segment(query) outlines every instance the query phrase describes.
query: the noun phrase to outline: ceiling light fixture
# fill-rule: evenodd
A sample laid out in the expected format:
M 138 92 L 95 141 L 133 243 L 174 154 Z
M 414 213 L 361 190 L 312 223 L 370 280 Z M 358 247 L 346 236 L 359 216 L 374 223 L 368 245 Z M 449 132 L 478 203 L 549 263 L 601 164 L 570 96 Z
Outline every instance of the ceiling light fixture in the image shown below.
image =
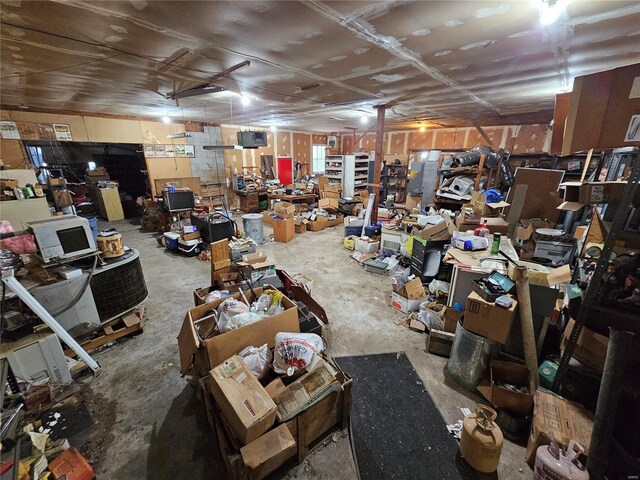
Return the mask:
M 365 115 L 363 115 L 360 120 L 362 124 L 367 124 L 368 122 L 368 117 Z
M 242 95 L 241 98 L 241 103 L 243 106 L 247 106 L 250 105 L 251 101 L 251 100 L 248 96 L 244 95 Z
M 572 0 L 537 0 L 540 19 L 540 23 L 545 26 L 548 26 L 556 22 Z
M 421 131 L 419 132 L 423 132 L 427 129 L 426 128 L 425 126 L 420 126 L 419 130 Z
M 271 133 L 272 132 L 275 132 L 277 129 L 277 127 L 272 125 L 270 128 Z
M 171 122 L 171 120 L 169 116 L 165 115 L 161 117 L 162 122 L 166 124 L 172 123 Z
M 174 133 L 167 135 L 168 140 L 169 139 L 186 138 L 191 138 L 191 135 L 185 132 L 180 132 L 182 133 Z

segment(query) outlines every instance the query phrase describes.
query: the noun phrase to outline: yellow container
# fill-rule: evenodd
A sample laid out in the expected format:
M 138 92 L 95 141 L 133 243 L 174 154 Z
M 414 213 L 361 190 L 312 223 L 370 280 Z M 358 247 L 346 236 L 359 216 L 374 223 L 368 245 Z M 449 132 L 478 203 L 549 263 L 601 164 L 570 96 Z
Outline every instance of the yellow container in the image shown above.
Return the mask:
M 503 442 L 503 435 L 498 425 L 494 422 L 497 416 L 496 411 L 486 405 L 476 404 L 474 413 L 465 417 L 461 434 L 460 443 L 460 451 L 465 460 L 476 470 L 485 473 L 491 473 L 497 470 L 500 458 Z
M 344 238 L 343 243 L 344 248 L 350 250 L 354 250 L 355 248 L 355 237 L 349 236 Z

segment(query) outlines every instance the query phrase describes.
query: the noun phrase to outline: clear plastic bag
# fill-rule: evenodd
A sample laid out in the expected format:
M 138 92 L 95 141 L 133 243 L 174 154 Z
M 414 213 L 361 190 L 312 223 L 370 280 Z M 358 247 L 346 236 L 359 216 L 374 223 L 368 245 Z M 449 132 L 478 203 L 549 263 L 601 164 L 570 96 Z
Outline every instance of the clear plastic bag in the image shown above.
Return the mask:
M 205 301 L 205 303 L 209 303 L 214 301 L 218 299 L 224 298 L 230 296 L 230 294 L 228 290 L 215 290 L 207 294 Z
M 442 330 L 444 326 L 444 320 L 440 312 L 444 308 L 440 305 L 433 302 L 424 302 L 420 305 L 417 319 L 426 326 L 429 331 L 433 329 Z
M 233 298 L 228 298 L 219 305 L 217 310 L 218 316 L 218 327 L 221 332 L 225 332 L 239 327 L 234 327 L 228 328 L 227 325 L 236 315 L 249 312 L 249 306 Z
M 290 376 L 301 370 L 305 369 L 314 362 L 317 353 L 320 353 L 324 348 L 324 344 L 321 337 L 312 333 L 293 333 L 281 332 L 276 334 L 275 341 L 273 368 L 276 373 Z
M 272 360 L 272 354 L 266 343 L 260 347 L 256 347 L 250 346 L 245 348 L 238 354 L 253 374 L 258 380 L 262 379 L 267 373 L 269 369 L 269 366 Z
M 258 314 L 251 312 L 246 312 L 238 314 L 226 319 L 224 322 L 220 319 L 218 323 L 221 334 L 232 330 L 237 329 L 256 322 L 264 318 Z

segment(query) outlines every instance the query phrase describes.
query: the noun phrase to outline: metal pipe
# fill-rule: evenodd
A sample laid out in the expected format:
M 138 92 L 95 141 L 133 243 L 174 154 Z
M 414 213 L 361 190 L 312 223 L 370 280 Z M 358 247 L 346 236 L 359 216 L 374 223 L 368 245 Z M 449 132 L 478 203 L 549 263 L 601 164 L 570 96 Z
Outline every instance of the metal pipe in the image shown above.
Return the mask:
M 617 411 L 620 397 L 625 365 L 633 333 L 621 330 L 610 328 L 610 336 L 594 420 L 587 462 L 587 467 L 591 480 L 604 480 L 608 464 L 615 416 Z
M 515 278 L 517 291 L 519 316 L 520 316 L 525 363 L 529 371 L 529 382 L 531 391 L 535 391 L 538 386 L 538 361 L 531 303 L 530 289 L 529 284 L 527 267 L 521 266 L 515 267 Z

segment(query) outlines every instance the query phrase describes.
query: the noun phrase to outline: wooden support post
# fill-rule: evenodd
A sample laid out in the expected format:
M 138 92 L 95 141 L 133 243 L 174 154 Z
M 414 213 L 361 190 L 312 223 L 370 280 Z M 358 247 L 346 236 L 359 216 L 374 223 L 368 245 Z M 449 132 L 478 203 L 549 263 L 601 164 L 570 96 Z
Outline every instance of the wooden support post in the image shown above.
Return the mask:
M 473 122 L 473 124 L 476 129 L 487 143 L 489 146 L 493 148 L 493 143 L 481 126 L 476 122 Z
M 381 105 L 376 107 L 377 109 L 376 138 L 374 158 L 374 169 L 372 193 L 376 194 L 376 199 L 372 213 L 372 223 L 377 222 L 377 207 L 380 202 L 379 194 L 381 177 L 381 170 L 383 155 L 384 125 L 386 105 Z
M 530 378 L 529 379 L 530 391 L 533 392 L 538 388 L 538 364 L 534 329 L 527 267 L 521 266 L 517 266 L 515 272 L 515 278 L 517 290 L 518 302 L 518 309 L 520 313 L 522 340 L 523 339 L 525 363 L 529 371 Z

